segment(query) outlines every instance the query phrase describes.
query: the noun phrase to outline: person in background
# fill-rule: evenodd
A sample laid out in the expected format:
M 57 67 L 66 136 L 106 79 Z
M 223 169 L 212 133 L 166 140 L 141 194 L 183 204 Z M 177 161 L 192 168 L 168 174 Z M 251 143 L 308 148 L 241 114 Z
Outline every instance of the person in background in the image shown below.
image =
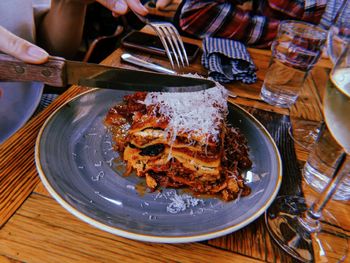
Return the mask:
M 333 20 L 343 0 L 314 0 L 310 1 L 294 0 L 219 0 L 215 1 L 207 0 L 187 0 L 184 4 L 180 13 L 179 20 L 179 25 L 182 30 L 190 35 L 202 38 L 208 36 L 219 37 L 237 40 L 254 47 L 263 48 L 270 46 L 271 42 L 275 38 L 280 21 L 285 20 L 298 20 L 318 24 L 327 29 Z
M 51 5 L 49 0 L 0 0 L 0 52 L 6 53 L 24 61 L 30 63 L 38 64 L 43 63 L 48 59 L 48 54 L 61 56 L 70 58 L 75 54 L 81 42 L 86 9 L 87 5 L 95 1 L 95 0 L 51 0 Z M 108 8 L 116 16 L 125 14 L 129 8 L 141 15 L 146 15 L 148 11 L 138 0 L 96 0 L 98 2 Z

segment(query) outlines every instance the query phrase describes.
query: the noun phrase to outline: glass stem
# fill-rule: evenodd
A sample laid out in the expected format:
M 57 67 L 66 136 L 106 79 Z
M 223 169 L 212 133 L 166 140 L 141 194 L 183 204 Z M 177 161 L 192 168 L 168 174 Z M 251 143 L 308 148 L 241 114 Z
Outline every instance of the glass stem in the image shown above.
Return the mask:
M 347 174 L 347 173 L 342 171 L 346 163 L 347 155 L 344 151 L 340 156 L 337 163 L 335 171 L 333 173 L 332 178 L 325 188 L 321 193 L 320 197 L 314 202 L 308 211 L 310 215 L 316 219 L 320 219 L 322 212 L 322 210 L 327 203 L 332 197 L 336 190 L 342 180 Z
M 319 197 L 311 206 L 305 213 L 303 217 L 299 218 L 302 224 L 308 231 L 313 232 L 318 231 L 320 226 L 318 221 L 322 214 L 323 209 L 327 203 L 332 197 L 336 190 L 342 180 L 347 174 L 344 170 L 345 164 L 346 166 L 346 161 L 349 157 L 344 151 L 338 159 L 335 171 L 334 171 L 331 179 L 324 190 L 321 193 Z

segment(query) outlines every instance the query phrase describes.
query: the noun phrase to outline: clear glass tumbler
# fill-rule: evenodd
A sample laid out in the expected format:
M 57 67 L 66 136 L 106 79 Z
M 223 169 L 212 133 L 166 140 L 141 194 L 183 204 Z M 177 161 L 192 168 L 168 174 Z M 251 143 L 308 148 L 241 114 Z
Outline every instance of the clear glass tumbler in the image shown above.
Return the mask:
M 308 23 L 295 21 L 282 21 L 279 27 L 277 35 L 271 46 L 272 54 L 269 66 L 266 73 L 260 96 L 267 103 L 284 108 L 288 108 L 295 103 L 302 88 L 304 81 L 308 74 L 320 57 L 322 53 L 322 49 L 326 41 L 327 35 L 326 31 L 314 25 Z

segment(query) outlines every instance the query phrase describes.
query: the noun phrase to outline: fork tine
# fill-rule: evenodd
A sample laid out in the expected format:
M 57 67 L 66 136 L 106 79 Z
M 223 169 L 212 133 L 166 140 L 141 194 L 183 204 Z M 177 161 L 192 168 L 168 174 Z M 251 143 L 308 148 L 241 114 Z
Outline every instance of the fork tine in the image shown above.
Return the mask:
M 165 26 L 161 26 L 160 29 L 161 30 L 163 31 L 165 38 L 170 46 L 171 47 L 172 55 L 174 56 L 178 66 L 180 69 L 179 55 L 175 48 L 173 39 L 173 35 L 171 31 L 170 33 L 168 26 L 166 24 Z
M 170 61 L 172 68 L 175 68 L 175 65 L 173 57 L 174 56 L 178 67 L 185 66 L 185 64 L 189 67 L 189 62 L 185 48 L 181 38 L 176 28 L 173 24 L 167 22 L 153 21 L 151 19 L 137 15 L 142 22 L 146 23 L 153 28 L 154 31 L 156 32 L 162 43 L 166 52 L 167 56 Z M 181 60 L 181 65 L 179 64 Z M 184 61 L 185 58 L 185 63 Z
M 168 32 L 169 38 L 170 40 L 170 37 L 173 44 L 173 53 L 176 55 L 177 53 L 177 57 L 179 57 L 182 65 L 184 67 L 185 65 L 183 56 L 179 46 L 177 37 L 176 36 L 177 33 L 176 32 L 172 26 L 164 26 L 164 29 Z M 174 49 L 174 45 L 176 47 Z M 176 48 L 176 51 L 175 53 L 175 49 Z M 180 67 L 179 63 L 178 66 Z
M 179 33 L 175 26 L 171 24 L 171 26 L 170 27 L 173 32 L 173 37 L 176 39 L 174 40 L 178 49 L 178 53 L 182 54 L 181 57 L 183 63 L 183 61 L 182 56 L 185 60 L 187 66 L 189 66 L 189 63 L 187 53 L 183 43 L 182 38 L 181 38 Z M 181 50 L 179 46 L 179 44 L 181 46 Z M 185 67 L 184 63 L 183 64 Z
M 172 68 L 175 68 L 174 62 L 170 52 L 169 49 L 168 45 L 165 39 L 163 32 L 160 30 L 158 30 L 158 27 L 156 25 L 150 24 L 151 26 L 155 31 L 159 37 L 164 47 L 168 58 L 169 58 Z

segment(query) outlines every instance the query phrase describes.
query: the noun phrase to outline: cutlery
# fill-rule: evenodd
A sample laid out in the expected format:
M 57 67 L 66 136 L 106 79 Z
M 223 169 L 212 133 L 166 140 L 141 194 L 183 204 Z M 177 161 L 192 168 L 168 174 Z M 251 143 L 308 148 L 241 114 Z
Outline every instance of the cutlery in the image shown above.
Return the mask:
M 172 23 L 168 22 L 161 21 L 157 19 L 155 19 L 150 16 L 142 16 L 136 13 L 134 13 L 142 22 L 150 26 L 157 34 L 161 41 L 163 45 L 167 55 L 173 68 L 175 68 L 174 57 L 179 68 L 189 66 L 188 56 L 182 39 L 176 27 Z
M 135 91 L 158 92 L 193 92 L 208 89 L 216 86 L 215 82 L 205 79 L 193 78 L 166 74 L 154 73 L 143 71 L 124 69 L 96 64 L 71 61 L 58 57 L 49 57 L 48 62 L 38 65 L 25 63 L 15 58 L 5 54 L 0 54 L 0 79 L 10 81 L 38 81 L 53 86 L 60 87 L 64 87 L 71 84 L 76 84 L 91 87 Z
M 134 65 L 142 67 L 155 71 L 168 74 L 177 74 L 175 71 L 171 70 L 156 64 L 148 62 L 137 57 L 128 53 L 123 53 L 121 56 L 122 60 L 126 62 L 130 63 Z M 232 98 L 236 98 L 237 96 L 237 94 L 230 90 L 226 88 L 227 92 L 228 92 L 228 96 Z
M 124 53 L 121 55 L 121 59 L 126 62 L 145 68 L 162 73 L 169 74 L 176 74 L 176 72 L 172 70 L 166 68 L 156 64 L 148 62 L 132 55 L 128 53 Z

